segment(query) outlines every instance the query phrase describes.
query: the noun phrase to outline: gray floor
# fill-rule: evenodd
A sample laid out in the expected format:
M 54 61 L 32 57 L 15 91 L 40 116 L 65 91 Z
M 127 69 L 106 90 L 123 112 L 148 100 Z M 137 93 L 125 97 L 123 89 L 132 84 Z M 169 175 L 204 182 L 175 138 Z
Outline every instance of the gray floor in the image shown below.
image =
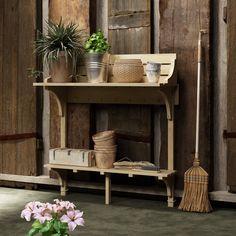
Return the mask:
M 192 213 L 179 211 L 177 208 L 169 209 L 164 201 L 147 200 L 130 198 L 116 197 L 112 198 L 112 205 L 108 206 L 104 205 L 104 197 L 101 195 L 78 193 L 71 193 L 65 198 L 74 202 L 80 209 L 84 211 L 84 217 L 86 222 L 86 226 L 75 230 L 72 235 L 97 236 L 99 235 L 104 236 L 109 235 L 116 236 L 154 236 L 175 235 L 179 236 L 190 235 L 192 236 L 197 235 L 204 236 L 213 235 L 236 235 L 236 208 L 215 207 L 213 213 L 207 214 Z M 46 201 L 51 201 L 55 198 L 61 198 L 57 191 L 33 191 L 0 187 L 0 236 L 21 236 L 25 235 L 31 224 L 20 218 L 20 213 L 26 203 L 33 200 Z

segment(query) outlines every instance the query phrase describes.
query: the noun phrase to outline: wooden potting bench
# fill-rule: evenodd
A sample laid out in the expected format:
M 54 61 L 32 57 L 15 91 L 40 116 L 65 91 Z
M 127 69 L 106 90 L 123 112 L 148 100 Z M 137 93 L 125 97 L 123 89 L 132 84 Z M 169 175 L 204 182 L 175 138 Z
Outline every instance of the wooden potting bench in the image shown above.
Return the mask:
M 67 190 L 67 173 L 70 169 L 75 172 L 81 171 L 100 172 L 100 174 L 105 175 L 105 204 L 109 204 L 111 200 L 111 181 L 110 177 L 112 173 L 119 174 L 126 174 L 130 177 L 135 175 L 148 176 L 153 176 L 162 181 L 166 184 L 168 201 L 168 206 L 173 208 L 174 202 L 174 176 L 176 171 L 174 169 L 174 105 L 178 104 L 179 93 L 175 69 L 176 54 L 127 54 L 123 55 L 110 55 L 110 68 L 116 59 L 133 59 L 137 58 L 141 59 L 145 68 L 147 62 L 149 61 L 162 63 L 159 83 L 92 83 L 82 82 L 60 83 L 54 83 L 50 82 L 50 78 L 41 83 L 34 83 L 34 86 L 40 86 L 44 87 L 56 96 L 57 103 L 59 108 L 60 123 L 61 147 L 66 147 L 66 125 L 67 103 L 93 103 L 116 104 L 142 104 L 165 105 L 167 118 L 168 164 L 168 169 L 159 171 L 139 170 L 115 169 L 116 168 L 106 169 L 100 169 L 96 167 L 85 167 L 70 165 L 49 164 L 45 165 L 48 169 L 54 170 L 58 175 L 61 187 L 61 195 L 65 195 Z M 112 73 L 109 78 L 112 82 Z M 144 75 L 144 80 L 145 82 L 146 75 Z

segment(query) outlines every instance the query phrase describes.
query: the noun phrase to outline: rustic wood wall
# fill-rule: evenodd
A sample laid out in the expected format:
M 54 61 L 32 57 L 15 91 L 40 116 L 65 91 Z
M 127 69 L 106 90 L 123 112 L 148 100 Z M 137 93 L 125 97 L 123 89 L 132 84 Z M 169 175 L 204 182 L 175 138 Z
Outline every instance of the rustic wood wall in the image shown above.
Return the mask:
M 228 52 L 228 65 L 227 78 L 228 76 L 227 83 L 227 132 L 236 132 L 236 124 L 235 120 L 236 114 L 236 92 L 235 94 L 236 82 L 235 78 L 236 72 L 236 43 L 235 45 L 236 39 L 236 19 L 235 15 L 236 7 L 236 1 L 230 0 L 228 2 L 228 45 L 227 44 Z M 227 183 L 230 187 L 230 192 L 236 192 L 236 177 L 235 173 L 236 163 L 236 139 L 227 139 L 227 157 L 228 155 L 227 162 Z
M 129 1 L 125 0 L 117 1 L 113 0 L 108 2 L 108 39 L 111 46 L 111 53 L 118 54 L 147 53 L 151 53 L 151 0 L 137 0 Z M 117 142 L 119 147 L 118 151 L 117 160 L 127 157 L 134 161 L 143 160 L 152 161 L 152 137 L 151 106 L 116 105 L 112 106 L 110 104 L 107 108 L 108 112 L 108 129 L 114 129 L 118 135 L 118 139 Z
M 1 116 L 0 121 L 0 135 L 27 133 L 36 132 L 36 101 L 35 90 L 32 85 L 32 80 L 27 75 L 27 68 L 35 67 L 35 55 L 32 54 L 33 50 L 33 41 L 35 36 L 36 22 L 36 0 L 2 0 L 0 3 L 0 112 Z M 7 174 L 36 175 L 37 171 L 36 146 L 36 137 L 29 139 L 23 139 L 15 141 L 0 141 L 0 172 Z
M 68 117 L 68 125 L 67 146 L 73 148 L 89 148 L 90 144 L 90 105 L 84 104 L 70 104 L 67 111 Z M 49 0 L 49 19 L 55 22 L 59 22 L 61 18 L 65 23 L 72 22 L 77 23 L 80 29 L 84 30 L 85 34 L 89 34 L 89 1 L 85 0 L 75 0 L 71 1 L 63 0 Z M 51 117 L 50 122 L 50 147 L 60 147 L 60 123 L 58 115 L 58 108 L 55 100 L 53 96 L 51 96 L 50 101 L 50 113 Z
M 160 22 L 158 33 L 155 29 L 151 28 L 151 16 L 155 15 L 154 19 L 158 19 L 158 15 L 151 11 L 152 1 L 130 0 L 126 0 L 114 1 L 116 0 L 99 2 L 99 7 L 107 7 L 108 13 L 103 15 L 99 15 L 97 10 L 97 17 L 103 18 L 100 23 L 107 34 L 112 47 L 112 53 L 147 53 L 151 52 L 151 48 L 155 48 L 155 52 L 158 50 L 157 43 L 158 41 L 160 53 L 177 52 L 177 64 L 178 78 L 180 86 L 180 105 L 176 108 L 175 129 L 175 168 L 178 172 L 177 177 L 177 187 L 182 189 L 184 172 L 192 165 L 195 141 L 195 118 L 196 96 L 197 62 L 197 44 L 198 34 L 200 29 L 206 29 L 208 33 L 203 38 L 203 54 L 204 58 L 202 68 L 201 105 L 200 130 L 200 157 L 202 166 L 210 173 L 210 178 L 212 178 L 211 125 L 211 92 L 210 65 L 209 61 L 210 55 L 210 0 L 199 1 L 191 0 L 186 1 L 164 0 L 159 0 Z M 129 130 L 134 134 L 132 127 L 138 132 L 142 126 L 143 128 L 142 133 L 146 135 L 148 140 L 153 138 L 151 131 L 152 122 L 148 122 L 154 118 L 162 123 L 155 128 L 155 140 L 161 137 L 161 144 L 160 151 L 162 165 L 166 166 L 166 134 L 165 113 L 161 107 L 159 112 L 153 113 L 150 107 L 140 107 L 132 109 L 124 106 L 118 107 L 108 106 L 110 107 L 98 106 L 95 108 L 102 111 L 97 117 L 105 114 L 107 120 L 101 125 L 96 122 L 98 130 L 106 127 L 110 129 L 114 128 L 127 131 L 127 125 L 122 126 L 121 120 L 126 120 L 131 123 Z M 77 14 L 83 15 L 87 20 L 80 19 L 89 29 L 88 22 L 88 1 L 64 1 L 50 0 L 50 15 L 51 19 L 58 19 L 63 14 L 70 19 L 77 20 Z M 84 118 L 78 121 L 79 116 L 76 110 L 80 109 L 78 105 L 73 105 L 68 114 L 72 113 L 75 118 L 69 118 L 68 122 L 72 122 L 69 126 L 69 130 L 74 127 L 73 131 L 69 131 L 70 138 L 80 130 L 78 124 L 88 119 L 91 112 L 90 108 L 83 113 Z M 142 151 L 150 161 L 152 151 L 150 147 Z M 83 137 L 88 141 L 90 126 L 83 131 Z M 137 154 L 135 145 L 130 145 L 129 154 Z M 51 146 L 59 146 L 58 140 L 54 143 L 57 138 L 51 138 Z M 75 137 L 68 144 L 77 145 L 72 142 L 82 142 Z M 58 129 L 54 120 L 51 124 L 51 130 Z M 78 11 L 78 6 L 83 6 L 83 11 Z M 127 119 L 126 114 L 131 112 L 133 114 Z M 132 123 L 136 113 L 137 122 Z M 77 11 L 70 11 L 65 9 L 77 9 Z M 157 39 L 153 37 L 160 37 Z
M 212 169 L 212 157 L 211 142 L 212 138 L 211 133 L 211 92 L 210 65 L 209 61 L 210 55 L 210 0 L 198 1 L 191 0 L 189 1 L 160 0 L 160 53 L 173 52 L 177 52 L 177 64 L 178 78 L 180 89 L 180 105 L 176 108 L 175 125 L 175 168 L 178 172 L 177 187 L 181 188 L 183 183 L 183 177 L 184 171 L 188 169 L 192 164 L 193 157 L 190 153 L 194 153 L 195 139 L 196 92 L 197 68 L 197 46 L 198 34 L 200 29 L 207 29 L 207 34 L 203 36 L 203 56 L 201 86 L 201 99 L 200 122 L 200 158 L 202 166 L 210 173 L 211 180 L 213 176 Z

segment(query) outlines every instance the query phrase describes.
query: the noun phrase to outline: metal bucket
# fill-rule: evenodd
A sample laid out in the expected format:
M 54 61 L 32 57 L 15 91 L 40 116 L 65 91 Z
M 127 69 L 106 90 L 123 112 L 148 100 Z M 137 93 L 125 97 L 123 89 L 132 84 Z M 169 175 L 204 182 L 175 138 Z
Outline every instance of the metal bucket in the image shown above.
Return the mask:
M 158 83 L 159 81 L 160 76 L 161 64 L 159 63 L 151 62 L 147 62 L 146 71 L 147 78 L 147 82 L 154 83 Z
M 108 74 L 108 66 L 107 61 L 108 63 L 109 56 L 107 53 L 103 54 L 99 53 L 87 53 L 85 57 L 85 62 L 88 80 L 88 82 L 93 83 L 98 83 L 107 82 Z

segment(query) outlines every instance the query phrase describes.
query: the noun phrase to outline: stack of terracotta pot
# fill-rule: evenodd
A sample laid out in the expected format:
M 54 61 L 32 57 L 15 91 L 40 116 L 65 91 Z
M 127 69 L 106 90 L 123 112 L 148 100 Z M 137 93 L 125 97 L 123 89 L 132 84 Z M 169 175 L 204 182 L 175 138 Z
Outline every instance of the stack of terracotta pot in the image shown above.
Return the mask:
M 112 168 L 115 161 L 116 156 L 117 146 L 115 143 L 115 131 L 111 130 L 106 131 L 100 132 L 92 136 L 92 138 L 94 142 L 95 157 L 96 161 L 96 166 L 99 168 Z

